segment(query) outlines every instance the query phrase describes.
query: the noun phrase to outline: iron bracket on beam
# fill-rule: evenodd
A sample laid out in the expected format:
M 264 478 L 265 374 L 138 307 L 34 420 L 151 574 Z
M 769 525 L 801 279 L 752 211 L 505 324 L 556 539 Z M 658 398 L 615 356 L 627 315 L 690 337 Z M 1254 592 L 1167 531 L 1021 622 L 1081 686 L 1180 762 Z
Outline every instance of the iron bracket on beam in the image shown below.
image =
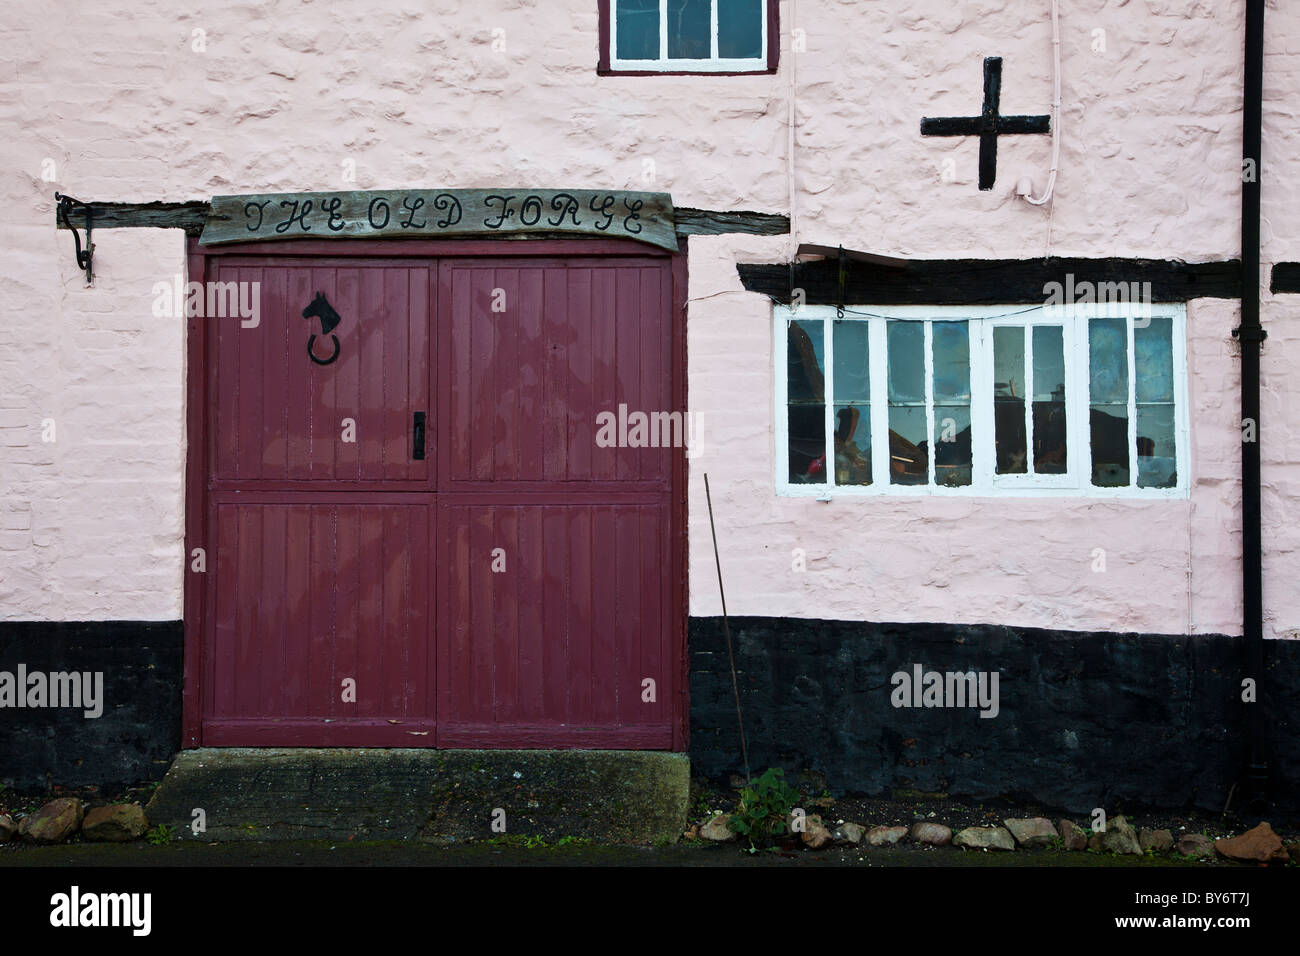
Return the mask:
M 87 285 L 91 284 L 93 276 L 92 265 L 94 247 L 92 242 L 93 212 L 91 206 L 70 196 L 56 192 L 54 197 L 58 203 L 59 214 L 66 228 L 73 233 L 77 266 L 85 271 Z M 86 246 L 83 250 L 79 234 L 69 221 L 69 212 L 74 206 L 84 210 L 85 220 Z

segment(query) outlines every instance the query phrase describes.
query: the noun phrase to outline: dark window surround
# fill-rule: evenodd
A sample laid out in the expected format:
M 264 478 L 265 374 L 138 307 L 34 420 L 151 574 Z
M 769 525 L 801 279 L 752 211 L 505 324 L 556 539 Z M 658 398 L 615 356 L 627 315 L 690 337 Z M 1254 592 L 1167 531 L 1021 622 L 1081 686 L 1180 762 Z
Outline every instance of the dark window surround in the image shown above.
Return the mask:
M 617 70 L 611 68 L 611 0 L 597 0 L 599 16 L 599 57 L 597 73 L 603 76 L 733 76 L 775 74 L 778 68 L 780 44 L 779 15 L 779 0 L 770 0 L 767 4 L 767 68 L 749 70 L 731 71 L 671 70 Z

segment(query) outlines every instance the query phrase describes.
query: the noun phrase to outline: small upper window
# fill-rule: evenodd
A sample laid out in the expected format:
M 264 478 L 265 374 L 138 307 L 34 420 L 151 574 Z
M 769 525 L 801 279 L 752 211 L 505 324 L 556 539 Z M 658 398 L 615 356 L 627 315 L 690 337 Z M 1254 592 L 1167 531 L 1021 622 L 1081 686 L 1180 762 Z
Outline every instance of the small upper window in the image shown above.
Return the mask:
M 777 32 L 774 21 L 777 0 L 600 0 L 602 73 L 774 73 L 777 59 Z

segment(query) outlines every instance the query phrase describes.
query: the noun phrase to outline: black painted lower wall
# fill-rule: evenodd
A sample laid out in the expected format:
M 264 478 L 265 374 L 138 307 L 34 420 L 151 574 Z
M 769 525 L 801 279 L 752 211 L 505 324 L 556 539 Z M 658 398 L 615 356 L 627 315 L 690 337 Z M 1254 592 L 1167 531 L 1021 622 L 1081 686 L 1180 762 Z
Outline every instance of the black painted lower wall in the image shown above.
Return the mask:
M 1245 762 L 1244 707 L 1241 698 L 1240 638 L 1068 632 L 981 625 L 885 624 L 749 617 L 730 620 L 750 763 L 755 774 L 768 766 L 823 772 L 833 792 L 876 795 L 903 787 L 974 799 L 1025 798 L 1072 812 L 1139 806 L 1222 810 Z M 690 619 L 691 758 L 694 772 L 717 780 L 742 770 L 736 712 L 721 617 Z M 1265 650 L 1272 750 L 1271 803 L 1285 812 L 1300 812 L 1300 641 L 1266 641 Z M 929 671 L 999 671 L 1000 713 L 983 719 L 975 709 L 893 707 L 891 675 L 920 663 Z
M 0 672 L 16 674 L 19 663 L 29 672 L 102 672 L 104 705 L 100 717 L 88 718 L 81 709 L 0 707 L 0 784 L 17 792 L 47 792 L 53 787 L 101 787 L 106 793 L 150 779 L 160 779 L 180 745 L 182 676 L 183 625 L 176 622 L 0 622 Z
M 892 624 L 733 617 L 731 625 L 751 766 L 820 771 L 835 792 L 879 795 L 903 787 L 983 800 L 1003 797 L 1030 799 L 1074 812 L 1129 806 L 1222 808 L 1245 762 L 1244 706 L 1240 701 L 1240 640 L 1226 637 L 1063 632 L 984 625 Z M 0 622 L 0 671 L 98 671 L 104 673 L 104 714 L 91 720 L 78 709 L 0 709 L 0 785 L 22 792 L 47 792 L 52 786 L 118 788 L 161 777 L 180 745 L 183 626 L 178 622 Z M 720 779 L 743 769 L 721 618 L 690 619 L 691 755 L 693 772 Z M 1265 649 L 1274 807 L 1300 813 L 1300 641 L 1267 641 Z M 987 720 L 974 708 L 897 708 L 891 705 L 891 676 L 918 664 L 935 671 L 998 671 L 999 715 Z

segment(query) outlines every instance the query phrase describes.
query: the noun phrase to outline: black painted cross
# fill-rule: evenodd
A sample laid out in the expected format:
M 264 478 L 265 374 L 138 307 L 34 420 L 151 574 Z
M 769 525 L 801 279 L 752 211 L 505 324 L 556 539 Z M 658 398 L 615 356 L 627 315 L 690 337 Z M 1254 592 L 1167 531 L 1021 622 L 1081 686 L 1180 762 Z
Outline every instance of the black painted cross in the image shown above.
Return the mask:
M 921 133 L 927 136 L 959 136 L 980 135 L 979 166 L 979 189 L 988 190 L 993 187 L 996 176 L 997 138 L 999 134 L 1023 134 L 1032 133 L 1045 134 L 1050 132 L 1050 115 L 1000 116 L 999 109 L 1002 68 L 1002 58 L 988 56 L 984 61 L 984 101 L 981 115 L 972 117 L 922 118 Z

